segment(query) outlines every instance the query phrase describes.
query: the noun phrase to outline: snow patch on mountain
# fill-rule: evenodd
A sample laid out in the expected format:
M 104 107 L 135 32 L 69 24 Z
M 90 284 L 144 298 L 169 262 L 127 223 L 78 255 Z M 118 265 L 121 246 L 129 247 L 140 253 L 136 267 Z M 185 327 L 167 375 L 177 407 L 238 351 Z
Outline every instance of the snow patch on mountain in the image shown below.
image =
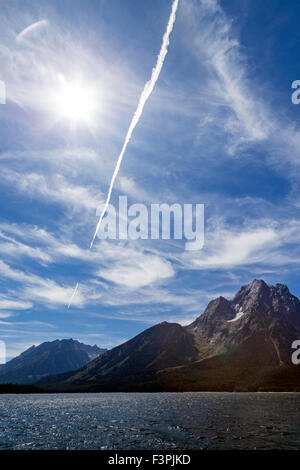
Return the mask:
M 229 322 L 233 322 L 237 321 L 241 318 L 242 318 L 245 313 L 246 312 L 243 312 L 241 308 L 240 309 L 237 313 L 235 317 L 233 319 L 226 321 Z

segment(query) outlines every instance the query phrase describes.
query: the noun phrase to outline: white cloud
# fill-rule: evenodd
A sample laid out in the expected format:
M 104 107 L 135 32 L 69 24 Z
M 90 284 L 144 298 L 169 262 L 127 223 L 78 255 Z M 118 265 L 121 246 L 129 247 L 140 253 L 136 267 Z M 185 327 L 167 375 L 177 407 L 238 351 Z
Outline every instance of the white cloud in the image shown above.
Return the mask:
M 155 202 L 157 196 L 151 195 L 144 190 L 132 177 L 123 176 L 119 176 L 118 181 L 118 185 L 120 189 L 122 194 L 132 197 L 136 201 L 134 202 L 148 201 Z
M 214 0 L 202 0 L 201 3 L 192 1 L 185 4 L 185 8 L 181 10 L 183 20 L 185 24 L 186 33 L 186 40 L 194 54 L 205 70 L 206 80 L 201 82 L 201 87 L 205 86 L 206 92 L 204 100 L 209 103 L 209 116 L 204 116 L 203 120 L 208 124 L 219 125 L 232 135 L 231 152 L 241 145 L 261 141 L 268 138 L 274 127 L 269 111 L 263 100 L 253 89 L 253 85 L 247 77 L 247 62 L 238 39 L 232 30 L 232 20 L 226 16 L 218 2 Z
M 45 175 L 32 172 L 30 173 L 18 173 L 18 172 L 6 169 L 2 173 L 3 178 L 14 185 L 18 190 L 30 195 L 35 195 L 49 202 L 58 202 L 68 207 L 77 208 L 83 208 L 89 210 L 96 210 L 99 204 L 103 203 L 102 196 L 93 192 L 85 187 L 77 184 L 72 183 L 66 179 L 63 175 L 57 174 L 48 174 L 47 177 Z
M 0 310 L 26 310 L 30 309 L 33 305 L 31 302 L 27 302 L 9 299 L 1 297 L 0 298 Z
M 41 279 L 37 285 L 31 285 L 25 288 L 24 295 L 31 299 L 33 299 L 37 302 L 40 302 L 51 305 L 68 305 L 70 299 L 73 293 L 74 287 L 66 287 L 59 285 L 54 281 L 49 279 L 43 280 Z M 83 306 L 85 300 L 83 296 L 82 291 L 79 290 L 73 300 L 72 305 L 78 307 Z
M 7 256 L 17 257 L 21 256 L 25 256 L 33 258 L 42 262 L 43 263 L 47 263 L 52 261 L 52 257 L 40 248 L 34 248 L 19 241 L 11 237 L 6 235 L 0 230 L 0 252 Z
M 187 252 L 182 255 L 182 260 L 186 269 L 189 266 L 194 269 L 204 270 L 211 269 L 227 269 L 253 265 L 256 269 L 259 264 L 269 267 L 291 265 L 298 263 L 300 258 L 299 241 L 299 221 L 292 220 L 285 224 L 278 224 L 271 220 L 261 220 L 256 222 L 254 227 L 249 221 L 249 227 L 245 226 L 238 229 L 237 227 L 228 228 L 221 226 L 217 226 L 206 234 L 206 244 L 203 250 L 192 256 Z
M 154 255 L 145 255 L 137 254 L 132 260 L 124 262 L 116 263 L 112 268 L 101 269 L 98 273 L 98 275 L 107 280 L 131 288 L 137 288 L 146 286 L 165 279 L 173 277 L 175 273 L 174 269 L 170 263 Z
M 273 242 L 277 240 L 277 236 L 275 231 L 271 229 L 261 229 L 242 233 L 236 232 L 228 232 L 224 231 L 219 234 L 218 240 L 215 240 L 216 245 L 213 253 L 201 256 L 196 260 L 192 263 L 202 269 L 219 267 L 220 268 L 227 268 L 261 261 L 259 260 L 259 254 L 270 246 Z
M 22 295 L 22 297 L 30 302 L 43 302 L 51 307 L 54 305 L 67 305 L 73 292 L 73 286 L 61 286 L 51 279 L 43 278 L 37 275 L 30 273 L 26 273 L 20 270 L 12 268 L 12 267 L 0 260 L 0 272 L 4 278 L 16 281 L 22 285 L 22 289 L 15 289 L 15 296 Z M 84 298 L 82 292 L 78 292 L 74 301 L 74 306 L 82 306 L 84 303 Z

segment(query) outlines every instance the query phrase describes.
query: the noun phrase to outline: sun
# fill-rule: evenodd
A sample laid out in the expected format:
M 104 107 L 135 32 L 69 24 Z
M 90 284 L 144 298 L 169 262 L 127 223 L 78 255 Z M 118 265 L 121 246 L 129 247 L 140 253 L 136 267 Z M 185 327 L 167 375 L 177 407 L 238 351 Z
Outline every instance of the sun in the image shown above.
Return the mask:
M 92 118 L 96 105 L 95 101 L 96 99 L 95 94 L 91 88 L 78 81 L 68 82 L 64 79 L 61 79 L 61 85 L 55 96 L 54 105 L 56 113 L 62 118 L 65 118 L 73 122 L 89 122 Z

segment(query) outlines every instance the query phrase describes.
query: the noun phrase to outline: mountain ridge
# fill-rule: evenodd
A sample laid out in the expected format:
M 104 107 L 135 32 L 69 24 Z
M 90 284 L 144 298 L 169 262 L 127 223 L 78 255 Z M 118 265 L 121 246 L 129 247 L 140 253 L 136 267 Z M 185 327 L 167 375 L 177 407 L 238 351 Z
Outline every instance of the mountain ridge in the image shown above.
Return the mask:
M 97 345 L 92 346 L 82 343 L 72 339 L 57 340 L 44 342 L 37 346 L 33 345 L 18 356 L 12 359 L 5 364 L 0 366 L 0 384 L 6 383 L 31 384 L 48 375 L 62 373 L 69 371 L 75 371 L 100 355 L 107 350 L 99 348 Z
M 47 378 L 37 383 L 46 387 L 60 389 L 100 391 L 142 391 L 237 390 L 241 391 L 266 389 L 275 390 L 300 390 L 300 375 L 296 366 L 291 363 L 292 342 L 300 337 L 300 301 L 290 293 L 288 287 L 282 284 L 268 285 L 262 280 L 255 279 L 250 283 L 241 287 L 231 301 L 221 296 L 211 301 L 202 314 L 189 325 L 185 326 L 163 322 L 146 330 L 127 342 L 109 351 L 74 373 Z

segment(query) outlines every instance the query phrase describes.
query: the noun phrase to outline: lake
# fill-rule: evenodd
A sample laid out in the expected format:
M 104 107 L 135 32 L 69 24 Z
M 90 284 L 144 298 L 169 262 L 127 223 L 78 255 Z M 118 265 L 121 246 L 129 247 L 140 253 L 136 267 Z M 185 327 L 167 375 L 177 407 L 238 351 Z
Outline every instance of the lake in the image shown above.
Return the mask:
M 91 393 L 85 394 L 0 395 L 0 449 L 110 449 L 114 450 L 141 449 L 186 449 L 300 449 L 300 394 L 286 393 L 113 393 Z

